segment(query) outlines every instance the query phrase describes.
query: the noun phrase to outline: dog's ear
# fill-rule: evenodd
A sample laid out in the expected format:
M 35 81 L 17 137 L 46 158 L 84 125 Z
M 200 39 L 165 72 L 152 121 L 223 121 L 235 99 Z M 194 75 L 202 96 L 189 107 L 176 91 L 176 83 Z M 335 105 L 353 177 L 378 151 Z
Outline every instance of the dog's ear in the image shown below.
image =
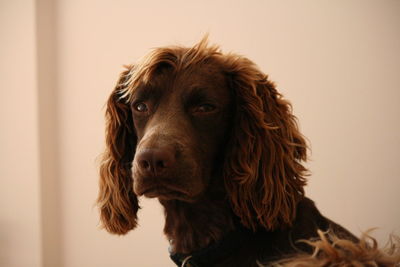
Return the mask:
M 261 227 L 271 230 L 290 225 L 295 217 L 297 203 L 304 195 L 303 187 L 306 183 L 306 169 L 301 162 L 306 160 L 307 145 L 297 126 L 296 119 L 292 112 L 290 104 L 278 93 L 274 85 L 267 78 L 252 62 L 244 58 L 232 56 L 228 62 L 228 71 L 230 83 L 236 99 L 236 111 L 231 139 L 227 149 L 224 171 L 224 179 L 234 212 L 238 215 L 245 226 L 254 229 Z
M 128 83 L 132 67 L 128 66 L 126 70 L 121 74 L 117 84 L 107 102 L 106 117 L 106 148 L 102 160 L 100 168 L 100 188 L 97 202 L 99 206 L 101 222 L 105 229 L 112 233 L 119 234 L 124 234 L 136 227 L 137 223 L 138 200 L 133 190 L 133 181 L 131 173 L 131 166 L 135 151 L 137 139 L 135 132 L 131 111 L 128 103 L 121 95 Z

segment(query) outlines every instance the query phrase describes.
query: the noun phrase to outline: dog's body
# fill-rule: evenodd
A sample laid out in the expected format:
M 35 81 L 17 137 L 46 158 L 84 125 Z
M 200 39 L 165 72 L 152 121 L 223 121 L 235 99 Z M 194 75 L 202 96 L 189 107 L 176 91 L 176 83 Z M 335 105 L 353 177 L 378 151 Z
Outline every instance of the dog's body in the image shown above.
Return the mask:
M 305 198 L 299 202 L 297 209 L 297 215 L 291 227 L 285 229 L 270 231 L 263 229 L 259 229 L 254 232 L 244 228 L 239 224 L 235 224 L 235 229 L 228 233 L 220 240 L 216 241 L 211 248 L 208 246 L 199 250 L 197 249 L 185 254 L 172 255 L 172 259 L 180 266 L 187 257 L 192 256 L 189 260 L 190 266 L 224 266 L 241 267 L 260 266 L 259 264 L 267 265 L 288 257 L 292 257 L 300 253 L 312 254 L 312 247 L 304 243 L 296 241 L 315 239 L 318 237 L 317 231 L 320 230 L 336 234 L 340 238 L 357 242 L 357 238 L 340 226 L 321 215 L 313 203 L 310 199 Z M 182 221 L 181 224 L 190 225 L 202 230 L 205 225 L 195 220 L 196 221 Z M 208 235 L 207 228 L 203 233 L 198 233 L 201 235 Z M 213 217 L 213 214 L 208 215 Z
M 288 102 L 284 100 L 264 74 L 248 59 L 232 54 L 224 55 L 215 47 L 208 47 L 205 40 L 192 48 L 173 47 L 157 49 L 138 65 L 129 67 L 122 75 L 108 102 L 107 113 L 107 148 L 101 168 L 99 203 L 103 225 L 111 233 L 124 234 L 136 226 L 138 203 L 137 196 L 157 197 L 165 210 L 166 219 L 164 231 L 171 244 L 171 256 L 178 265 L 195 266 L 255 266 L 284 258 L 307 248 L 304 244 L 297 244 L 297 240 L 318 237 L 317 230 L 332 231 L 341 238 L 357 241 L 348 231 L 321 215 L 312 201 L 304 196 L 306 169 L 301 162 L 306 160 L 306 143 L 298 128 Z

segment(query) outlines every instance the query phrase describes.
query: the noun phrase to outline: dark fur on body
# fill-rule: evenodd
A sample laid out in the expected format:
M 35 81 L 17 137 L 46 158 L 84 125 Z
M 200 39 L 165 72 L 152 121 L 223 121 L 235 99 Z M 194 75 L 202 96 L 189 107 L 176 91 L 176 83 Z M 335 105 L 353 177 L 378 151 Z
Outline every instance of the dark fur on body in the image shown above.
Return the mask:
M 137 65 L 128 67 L 121 76 L 107 103 L 107 145 L 100 171 L 100 189 L 98 201 L 103 225 L 108 231 L 118 234 L 124 234 L 137 226 L 138 196 L 157 197 L 164 207 L 166 220 L 164 230 L 168 239 L 173 240 L 172 253 L 190 254 L 220 241 L 226 235 L 239 227 L 250 230 L 249 238 L 231 255 L 213 264 L 216 266 L 257 266 L 257 261 L 265 263 L 290 255 L 307 247 L 294 242 L 299 239 L 307 239 L 318 236 L 317 229 L 334 231 L 339 237 L 358 240 L 346 230 L 321 215 L 312 201 L 303 196 L 307 170 L 301 163 L 307 159 L 307 147 L 304 138 L 299 131 L 289 103 L 277 91 L 273 83 L 249 60 L 238 55 L 221 53 L 217 47 L 209 47 L 204 40 L 192 48 L 172 47 L 156 49 Z

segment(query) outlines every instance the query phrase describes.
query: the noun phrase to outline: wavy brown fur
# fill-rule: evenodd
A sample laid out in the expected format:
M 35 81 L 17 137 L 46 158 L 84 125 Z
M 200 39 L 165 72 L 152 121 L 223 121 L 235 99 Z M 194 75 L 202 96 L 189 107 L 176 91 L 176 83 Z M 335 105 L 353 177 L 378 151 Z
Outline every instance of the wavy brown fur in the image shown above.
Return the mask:
M 385 267 L 391 267 L 400 266 L 400 237 L 392 236 L 385 248 L 379 249 L 376 239 L 370 236 L 368 231 L 362 235 L 359 242 L 354 242 L 347 240 L 338 238 L 338 237 L 329 233 L 325 233 L 319 230 L 318 232 L 320 239 L 312 241 L 299 241 L 305 243 L 314 248 L 314 252 L 311 254 L 300 253 L 294 256 L 271 264 L 271 266 L 280 267 L 303 267 L 307 266 L 318 267 L 376 267 L 380 266 Z
M 237 108 L 237 115 L 234 123 L 233 136 L 228 146 L 232 149 L 226 153 L 226 157 L 224 173 L 225 183 L 228 192 L 235 212 L 242 220 L 243 224 L 254 229 L 261 225 L 267 229 L 274 229 L 290 225 L 294 218 L 297 204 L 304 194 L 303 187 L 306 183 L 305 177 L 307 170 L 300 162 L 307 160 L 306 151 L 306 143 L 297 126 L 296 119 L 292 114 L 290 105 L 275 88 L 274 84 L 269 81 L 267 76 L 260 71 L 251 61 L 236 55 L 229 55 L 222 59 L 226 70 L 232 78 L 232 87 L 236 88 Z
M 133 157 L 136 144 L 136 139 L 134 131 L 132 127 L 130 110 L 125 103 L 121 103 L 119 93 L 125 82 L 130 71 L 130 66 L 126 71 L 122 73 L 114 90 L 107 103 L 106 120 L 106 151 L 104 152 L 100 170 L 100 189 L 98 199 L 98 204 L 100 208 L 101 221 L 106 229 L 110 232 L 118 234 L 124 234 L 137 226 L 137 210 L 139 209 L 138 200 L 132 189 L 133 185 L 131 170 L 131 164 Z

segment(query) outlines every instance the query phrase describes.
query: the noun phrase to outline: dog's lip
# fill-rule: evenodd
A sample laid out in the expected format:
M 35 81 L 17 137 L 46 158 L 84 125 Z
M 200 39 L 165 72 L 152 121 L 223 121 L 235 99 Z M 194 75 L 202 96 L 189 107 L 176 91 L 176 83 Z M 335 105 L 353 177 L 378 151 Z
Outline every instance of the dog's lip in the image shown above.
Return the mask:
M 182 197 L 187 195 L 187 193 L 182 190 L 176 188 L 172 188 L 168 186 L 157 184 L 153 185 L 151 185 L 146 187 L 142 189 L 139 195 L 143 195 L 150 198 L 166 196 L 170 197 L 174 196 L 178 197 Z
M 167 189 L 167 188 L 159 186 L 158 186 L 147 189 L 143 192 L 143 196 L 144 196 L 148 198 L 157 198 L 160 200 L 186 200 L 190 199 L 187 195 L 179 191 Z

